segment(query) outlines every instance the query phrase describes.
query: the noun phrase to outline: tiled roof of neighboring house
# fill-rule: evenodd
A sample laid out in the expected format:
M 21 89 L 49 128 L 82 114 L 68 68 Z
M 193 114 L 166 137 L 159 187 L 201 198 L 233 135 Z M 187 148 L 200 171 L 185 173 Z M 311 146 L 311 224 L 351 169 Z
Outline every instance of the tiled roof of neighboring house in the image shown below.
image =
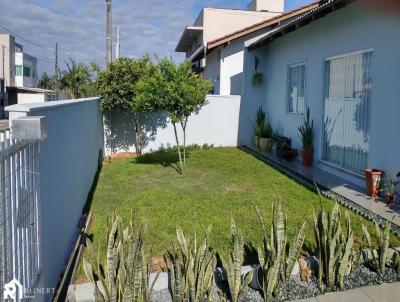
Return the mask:
M 320 1 L 318 7 L 314 7 L 308 10 L 308 11 L 293 18 L 283 24 L 276 27 L 255 41 L 250 43 L 249 45 L 244 45 L 250 50 L 255 49 L 262 46 L 275 39 L 310 23 L 332 12 L 342 8 L 351 3 L 358 0 L 326 0 L 324 1 Z
M 247 27 L 232 33 L 209 42 L 207 46 L 209 50 L 214 48 L 218 46 L 247 35 L 264 29 L 269 27 L 273 28 L 271 32 L 279 28 L 284 28 L 288 27 L 292 24 L 296 24 L 296 22 L 323 10 L 329 8 L 338 4 L 345 5 L 350 2 L 354 2 L 356 0 L 319 0 L 310 4 L 303 6 L 269 19 L 263 21 Z M 342 6 L 335 8 L 340 8 L 344 6 Z
M 270 18 L 246 27 L 234 32 L 209 42 L 208 45 L 208 49 L 211 49 L 246 35 L 263 29 L 270 26 L 292 18 L 319 6 L 323 0 L 319 0 L 300 7 L 272 18 Z

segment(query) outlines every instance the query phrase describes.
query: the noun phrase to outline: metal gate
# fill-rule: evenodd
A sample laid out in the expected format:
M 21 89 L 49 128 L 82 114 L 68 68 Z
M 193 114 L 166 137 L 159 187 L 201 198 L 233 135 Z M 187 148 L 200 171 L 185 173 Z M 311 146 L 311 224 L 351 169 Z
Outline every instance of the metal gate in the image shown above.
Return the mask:
M 0 135 L 0 253 L 0 287 L 1 297 L 3 294 L 3 288 L 6 283 L 18 281 L 26 290 L 32 288 L 36 281 L 39 273 L 40 264 L 39 243 L 39 204 L 38 200 L 39 196 L 40 179 L 39 174 L 39 150 L 40 144 L 39 140 L 17 140 L 12 137 L 12 133 L 8 130 L 1 130 Z

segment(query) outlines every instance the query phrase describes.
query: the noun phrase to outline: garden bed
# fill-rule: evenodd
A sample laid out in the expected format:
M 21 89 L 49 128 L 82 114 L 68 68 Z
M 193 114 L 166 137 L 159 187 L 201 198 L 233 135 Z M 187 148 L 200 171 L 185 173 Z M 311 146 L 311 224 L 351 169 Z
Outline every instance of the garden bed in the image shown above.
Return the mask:
M 242 230 L 246 241 L 245 264 L 253 264 L 257 262 L 255 248 L 261 244 L 260 226 L 252 202 L 256 203 L 267 220 L 271 220 L 271 208 L 273 203 L 281 202 L 288 216 L 288 237 L 291 238 L 304 221 L 308 221 L 304 249 L 311 252 L 314 248 L 313 233 L 313 211 L 321 206 L 316 193 L 250 154 L 236 148 L 196 148 L 189 150 L 185 175 L 180 175 L 176 170 L 178 159 L 176 152 L 165 151 L 147 154 L 139 158 L 128 158 L 113 160 L 109 163 L 105 163 L 100 173 L 99 179 L 90 204 L 94 218 L 88 235 L 93 241 L 94 246 L 99 246 L 101 256 L 105 256 L 106 246 L 106 218 L 114 211 L 121 215 L 124 221 L 128 221 L 132 209 L 137 223 L 146 218 L 148 225 L 148 230 L 146 234 L 146 241 L 151 248 L 154 256 L 162 256 L 175 239 L 176 227 L 181 226 L 185 233 L 203 235 L 210 223 L 214 226 L 210 238 L 210 245 L 217 250 L 220 255 L 226 255 L 229 247 L 230 237 L 230 217 L 234 217 L 238 225 Z M 364 223 L 371 232 L 374 228 L 373 224 L 358 215 L 350 212 L 351 219 L 355 233 L 355 246 L 360 246 L 362 239 L 361 224 Z M 335 203 L 327 198 L 322 198 L 322 206 L 329 213 Z M 399 239 L 391 237 L 392 246 L 399 246 Z M 85 279 L 81 268 L 77 277 Z

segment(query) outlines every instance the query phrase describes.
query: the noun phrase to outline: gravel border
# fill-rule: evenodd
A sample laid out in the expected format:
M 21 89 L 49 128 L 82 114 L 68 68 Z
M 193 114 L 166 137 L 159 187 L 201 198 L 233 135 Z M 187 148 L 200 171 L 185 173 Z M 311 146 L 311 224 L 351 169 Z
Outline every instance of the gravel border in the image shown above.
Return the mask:
M 310 282 L 301 281 L 299 275 L 293 275 L 289 281 L 290 282 L 281 282 L 278 291 L 278 297 L 272 300 L 273 302 L 284 301 L 290 301 L 309 298 L 323 295 L 319 287 L 317 278 L 313 275 Z M 389 283 L 400 282 L 400 275 L 392 268 L 388 267 L 384 275 L 381 277 L 375 272 L 371 270 L 365 265 L 361 265 L 345 278 L 345 290 L 353 289 L 366 286 L 377 285 L 384 283 Z M 263 297 L 261 292 L 248 287 L 246 287 L 239 297 L 239 302 L 264 302 Z M 164 289 L 160 290 L 153 290 L 151 293 L 151 301 L 158 302 L 172 302 L 172 298 L 169 289 Z M 220 301 L 219 294 L 226 294 L 228 290 L 228 286 L 226 281 L 219 281 L 218 284 L 214 283 L 213 292 L 213 297 L 212 301 L 216 302 Z M 336 286 L 328 290 L 325 292 L 343 292 Z

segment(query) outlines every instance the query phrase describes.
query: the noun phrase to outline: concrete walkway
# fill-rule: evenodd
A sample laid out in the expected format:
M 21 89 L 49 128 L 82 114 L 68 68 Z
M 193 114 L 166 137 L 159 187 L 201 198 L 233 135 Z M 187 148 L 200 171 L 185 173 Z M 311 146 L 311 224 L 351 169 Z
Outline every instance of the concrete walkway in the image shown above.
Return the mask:
M 352 302 L 391 302 L 400 301 L 400 283 L 393 283 L 389 284 L 385 283 L 377 286 L 370 286 L 349 290 L 342 292 L 327 293 L 327 294 L 320 296 L 296 301 L 301 302 Z
M 392 221 L 393 224 L 400 226 L 400 206 L 398 202 L 390 209 L 385 203 L 380 200 L 375 200 L 366 194 L 365 189 L 360 187 L 326 171 L 316 167 L 306 167 L 298 160 L 291 162 L 278 158 L 274 152 L 269 153 L 247 146 L 246 148 L 251 152 L 261 155 L 264 159 L 305 179 L 310 182 L 314 182 L 347 199 L 377 215 L 387 220 Z
M 341 292 L 334 292 L 319 296 L 300 300 L 296 302 L 391 302 L 400 301 L 400 283 L 384 283 L 379 285 L 363 287 Z M 70 301 L 83 302 L 94 302 L 93 287 L 89 282 L 84 284 L 70 286 L 68 292 L 68 297 Z M 158 291 L 168 288 L 168 278 L 167 273 L 161 273 L 153 290 Z

